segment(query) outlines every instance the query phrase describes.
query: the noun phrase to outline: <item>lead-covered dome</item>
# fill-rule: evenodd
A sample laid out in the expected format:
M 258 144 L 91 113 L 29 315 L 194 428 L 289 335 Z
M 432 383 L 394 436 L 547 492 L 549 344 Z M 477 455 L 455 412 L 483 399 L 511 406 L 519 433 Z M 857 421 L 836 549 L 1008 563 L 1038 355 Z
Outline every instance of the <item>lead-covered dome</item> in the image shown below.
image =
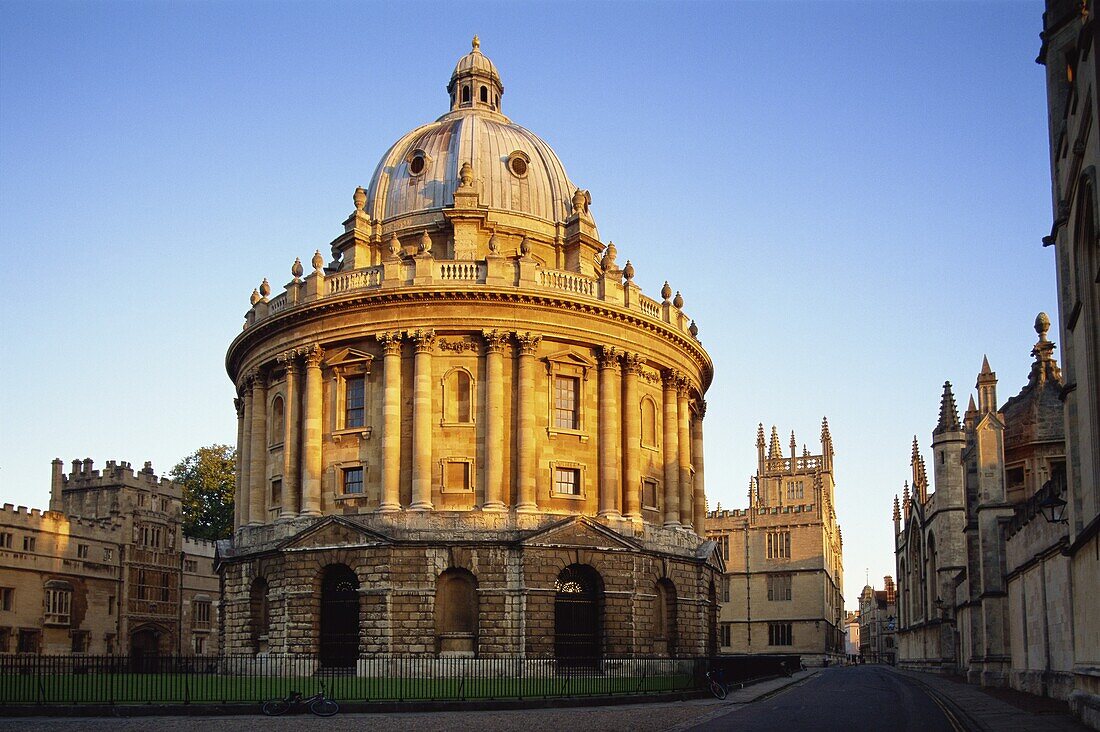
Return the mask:
M 495 65 L 481 53 L 477 37 L 470 52 L 458 61 L 448 85 L 452 110 L 435 121 L 417 128 L 403 136 L 387 151 L 374 172 L 367 193 L 366 213 L 389 230 L 403 227 L 402 219 L 415 216 L 419 225 L 422 214 L 452 205 L 464 162 L 468 164 L 481 206 L 531 217 L 553 225 L 565 221 L 573 212 L 573 197 L 577 187 L 570 181 L 559 158 L 545 141 L 499 112 L 503 87 Z

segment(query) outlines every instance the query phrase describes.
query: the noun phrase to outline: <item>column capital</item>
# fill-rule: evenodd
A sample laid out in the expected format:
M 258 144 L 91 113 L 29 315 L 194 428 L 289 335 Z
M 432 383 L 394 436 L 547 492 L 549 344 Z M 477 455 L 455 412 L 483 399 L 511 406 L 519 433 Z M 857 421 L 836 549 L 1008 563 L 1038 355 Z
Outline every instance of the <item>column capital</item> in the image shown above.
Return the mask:
M 644 360 L 640 354 L 629 352 L 622 352 L 622 365 L 624 373 L 633 373 L 637 375 L 641 374 L 643 368 Z
M 597 358 L 600 370 L 618 367 L 623 354 L 621 350 L 612 346 L 602 346 L 597 349 Z
M 376 339 L 382 347 L 383 355 L 400 355 L 403 336 L 400 331 L 376 333 Z
M 307 368 L 318 368 L 324 356 L 324 350 L 317 344 L 313 344 L 298 350 L 303 359 Z
M 506 331 L 490 330 L 483 330 L 481 335 L 485 342 L 487 353 L 503 353 L 504 350 L 508 343 L 510 334 Z
M 428 329 L 418 329 L 407 333 L 408 338 L 413 342 L 416 353 L 429 353 L 433 350 L 436 338 L 434 330 Z
M 252 389 L 262 389 L 267 387 L 267 377 L 265 372 L 260 367 L 256 367 L 249 373 L 248 378 Z
M 680 373 L 675 382 L 675 386 L 678 396 L 686 399 L 689 395 L 691 388 L 691 383 L 689 378 L 685 375 Z
M 277 355 L 276 360 L 288 373 L 295 373 L 299 370 L 298 359 L 298 352 L 292 349 L 283 352 Z
M 661 374 L 662 383 L 665 390 L 675 390 L 678 388 L 678 384 L 683 375 L 680 371 L 670 368 L 662 371 Z
M 244 405 L 245 403 L 243 398 L 234 398 L 233 401 L 234 406 L 238 419 L 243 419 L 244 413 Z
M 699 398 L 695 402 L 697 417 L 699 420 L 703 420 L 705 417 L 707 407 L 707 403 L 705 399 Z
M 537 349 L 542 337 L 541 335 L 534 335 L 529 332 L 515 332 L 514 336 L 519 347 L 520 355 L 526 356 L 533 355 Z

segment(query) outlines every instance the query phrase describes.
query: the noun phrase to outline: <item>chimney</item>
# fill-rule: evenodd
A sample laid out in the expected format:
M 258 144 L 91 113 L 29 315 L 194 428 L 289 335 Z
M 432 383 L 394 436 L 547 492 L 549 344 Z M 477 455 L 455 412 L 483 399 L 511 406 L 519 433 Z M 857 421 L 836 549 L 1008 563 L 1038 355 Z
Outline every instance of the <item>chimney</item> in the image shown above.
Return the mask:
M 51 484 L 51 492 L 49 506 L 50 511 L 63 512 L 62 490 L 63 486 L 63 462 L 60 458 L 56 458 L 52 461 Z
M 896 600 L 896 588 L 892 576 L 888 575 L 884 577 L 884 583 L 888 604 L 895 604 Z

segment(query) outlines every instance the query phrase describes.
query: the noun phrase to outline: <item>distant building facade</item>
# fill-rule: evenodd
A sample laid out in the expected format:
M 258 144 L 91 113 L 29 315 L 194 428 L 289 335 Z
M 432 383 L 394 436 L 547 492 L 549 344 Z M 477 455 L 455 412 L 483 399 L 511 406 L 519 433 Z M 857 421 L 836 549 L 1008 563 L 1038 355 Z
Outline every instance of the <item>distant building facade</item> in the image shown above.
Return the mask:
M 860 615 L 858 610 L 856 611 L 848 611 L 845 615 L 844 623 L 845 645 L 845 653 L 849 662 L 854 662 L 858 661 L 860 654 Z
M 5 504 L 0 512 L 0 653 L 29 654 L 123 654 L 146 658 L 169 654 L 206 655 L 218 653 L 219 580 L 213 565 L 214 543 L 182 536 L 180 488 L 170 480 L 156 477 L 149 463 L 137 473 L 125 462 L 108 461 L 104 470 L 94 470 L 92 460 L 73 460 L 71 473 L 65 476 L 61 460 L 53 461 L 50 508 L 44 511 Z
M 775 427 L 767 444 L 761 424 L 757 434 L 758 472 L 750 481 L 748 510 L 715 510 L 708 514 L 707 536 L 716 542 L 726 565 L 720 585 L 719 652 L 742 654 L 800 654 L 806 663 L 841 660 L 845 655 L 843 617 L 843 542 L 834 506 L 833 445 L 827 421 L 822 421 L 820 454 L 811 454 L 804 446 L 800 455 L 792 432 L 789 456 L 785 456 Z
M 1034 325 L 1039 338 L 1031 352 L 1034 359 L 1027 383 L 1018 394 L 999 405 L 996 374 L 984 360 L 976 383 L 977 401 L 972 397 L 960 422 L 951 385 L 945 384 L 939 419 L 932 436 L 935 482 L 929 483 L 923 458 L 914 438 L 912 458 L 912 495 L 907 481 L 900 505 L 895 497 L 894 521 L 899 592 L 899 664 L 909 668 L 965 674 L 972 683 L 1005 685 L 1064 698 L 1072 687 L 1069 677 L 1071 629 L 1065 618 L 1068 560 L 1061 553 L 1066 534 L 1065 526 L 1048 524 L 1038 514 L 1040 500 L 1065 482 L 1065 449 L 1062 406 L 1063 378 L 1047 336 L 1050 320 L 1041 312 Z
M 1100 614 L 1095 610 L 1100 590 L 1100 245 L 1098 239 L 1100 140 L 1097 122 L 1100 117 L 1096 6 L 1094 0 L 1047 0 L 1038 61 L 1046 67 L 1053 224 L 1045 243 L 1055 246 L 1059 317 L 1065 380 L 1063 391 L 1066 449 L 1066 491 L 1062 498 L 1068 502 L 1068 522 L 1063 551 L 1069 560 L 1064 581 L 1068 591 L 1060 592 L 1058 621 L 1072 625 L 1072 652 L 1067 664 L 1074 684 L 1069 700 L 1077 713 L 1092 726 L 1100 729 Z M 1029 634 L 1027 664 L 1033 666 L 1043 647 Z M 1056 537 L 1048 536 L 1039 543 L 1047 543 Z
M 896 640 L 897 621 L 896 588 L 892 576 L 885 576 L 883 590 L 876 590 L 870 585 L 865 586 L 859 598 L 858 631 L 858 652 L 861 662 L 895 664 L 897 655 Z

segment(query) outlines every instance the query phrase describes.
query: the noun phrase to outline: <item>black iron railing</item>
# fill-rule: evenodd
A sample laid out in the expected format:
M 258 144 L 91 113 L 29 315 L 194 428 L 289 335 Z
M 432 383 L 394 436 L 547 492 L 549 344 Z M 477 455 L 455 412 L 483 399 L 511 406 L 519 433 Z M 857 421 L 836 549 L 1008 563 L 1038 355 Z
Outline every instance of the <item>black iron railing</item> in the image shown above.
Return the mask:
M 0 705 L 147 704 L 217 704 L 250 703 L 286 695 L 293 689 L 310 695 L 324 683 L 328 696 L 346 702 L 527 699 L 635 695 L 696 691 L 711 663 L 707 658 L 570 658 L 567 662 L 549 658 L 500 657 L 494 658 L 404 656 L 384 655 L 359 658 L 346 667 L 325 667 L 315 655 L 289 654 L 285 655 L 168 656 L 147 657 L 76 655 L 0 655 Z

